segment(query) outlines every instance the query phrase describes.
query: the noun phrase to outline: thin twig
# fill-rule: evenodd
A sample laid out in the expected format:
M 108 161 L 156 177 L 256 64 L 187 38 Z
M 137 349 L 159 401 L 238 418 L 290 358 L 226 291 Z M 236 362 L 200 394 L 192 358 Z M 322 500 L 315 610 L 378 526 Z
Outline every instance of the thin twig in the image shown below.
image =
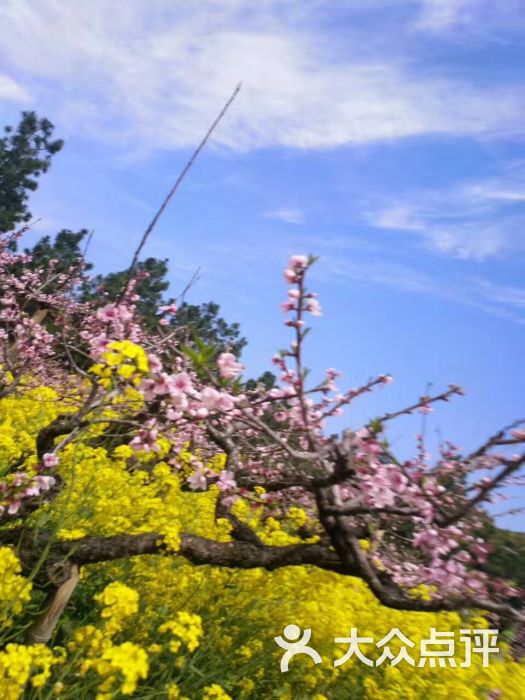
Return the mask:
M 185 297 L 193 285 L 199 281 L 201 268 L 199 266 L 193 273 L 190 279 L 179 296 L 178 296 L 176 300 L 180 305 L 185 301 Z
M 141 240 L 133 256 L 133 258 L 127 273 L 127 278 L 117 302 L 120 303 L 125 295 L 142 251 L 148 238 L 154 229 L 159 219 L 194 163 L 205 146 L 216 128 L 239 93 L 241 88 L 240 82 L 210 127 L 199 145 L 195 150 L 183 169 L 155 215 L 145 231 Z
M 88 235 L 84 248 L 82 255 L 82 256 L 85 261 L 86 256 L 92 240 L 94 234 L 94 230 L 91 230 Z

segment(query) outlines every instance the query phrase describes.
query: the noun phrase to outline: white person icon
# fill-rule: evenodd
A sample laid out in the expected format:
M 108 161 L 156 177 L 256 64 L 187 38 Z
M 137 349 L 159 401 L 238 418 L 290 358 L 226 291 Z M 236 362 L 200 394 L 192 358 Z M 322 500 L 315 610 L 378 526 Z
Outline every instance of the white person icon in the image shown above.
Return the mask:
M 307 645 L 310 640 L 312 631 L 311 628 L 305 629 L 301 634 L 301 630 L 296 624 L 288 624 L 283 631 L 283 636 L 274 637 L 275 642 L 282 648 L 286 650 L 281 660 L 280 667 L 281 672 L 286 672 L 289 670 L 288 665 L 292 657 L 298 654 L 306 654 L 313 660 L 315 664 L 322 663 L 322 659 L 318 652 Z

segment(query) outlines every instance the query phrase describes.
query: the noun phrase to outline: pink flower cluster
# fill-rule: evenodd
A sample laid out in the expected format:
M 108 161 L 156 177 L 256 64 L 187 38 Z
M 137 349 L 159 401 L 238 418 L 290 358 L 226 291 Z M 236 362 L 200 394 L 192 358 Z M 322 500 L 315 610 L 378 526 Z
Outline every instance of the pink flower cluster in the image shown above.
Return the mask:
M 317 298 L 317 294 L 306 290 L 304 286 L 304 275 L 310 263 L 308 258 L 303 255 L 294 255 L 290 259 L 284 273 L 285 280 L 289 283 L 295 286 L 288 290 L 288 300 L 281 304 L 282 311 L 286 313 L 292 312 L 296 312 L 294 320 L 286 320 L 286 325 L 297 328 L 304 327 L 303 312 L 308 312 L 315 316 L 322 316 L 322 310 Z
M 0 518 L 6 514 L 9 516 L 15 516 L 19 511 L 23 501 L 29 498 L 37 497 L 50 490 L 52 486 L 56 483 L 56 479 L 50 475 L 39 474 L 32 476 L 24 472 L 17 471 L 11 474 L 9 478 L 0 482 Z
M 236 397 L 223 390 L 210 386 L 200 386 L 196 374 L 183 371 L 169 374 L 159 369 L 143 380 L 140 389 L 144 396 L 148 401 L 158 398 L 164 398 L 165 414 L 166 418 L 171 422 L 181 421 L 184 417 L 188 420 L 197 419 L 203 420 L 215 412 L 227 413 L 235 407 Z M 159 360 L 155 357 L 155 361 L 158 366 Z M 231 372 L 231 364 L 227 366 Z
M 236 356 L 229 352 L 222 352 L 217 359 L 217 364 L 219 368 L 219 373 L 222 378 L 227 379 L 234 379 L 241 373 L 244 368 L 244 366 L 238 362 Z
M 28 262 L 24 256 L 14 256 L 0 241 L 0 344 L 2 351 L 2 395 L 25 385 L 21 380 L 41 371 L 40 380 L 54 385 L 63 397 L 73 384 L 75 398 L 85 390 L 87 373 L 72 360 L 68 369 L 63 369 L 64 359 L 75 353 L 96 360 L 111 341 L 126 340 L 141 345 L 149 361 L 138 390 L 144 399 L 140 411 L 113 386 L 106 388 L 93 382 L 79 411 L 83 422 L 103 421 L 108 404 L 118 413 L 114 421 L 129 429 L 129 443 L 136 451 L 160 452 L 162 442 L 170 447 L 161 457 L 184 476 L 194 491 L 216 485 L 226 506 L 241 494 L 256 500 L 252 490 L 259 485 L 268 491 L 256 501 L 268 514 L 286 513 L 291 503 L 305 508 L 312 520 L 322 523 L 322 510 L 314 493 L 320 482 L 330 493 L 350 528 L 366 525 L 370 534 L 369 566 L 379 566 L 397 584 L 409 588 L 424 583 L 450 595 L 511 594 L 509 586 L 490 580 L 480 569 L 490 550 L 480 536 L 480 508 L 492 499 L 496 490 L 510 482 L 523 460 L 519 455 L 507 455 L 508 446 L 525 442 L 523 426 L 517 423 L 466 459 L 449 443 L 442 445 L 437 461 L 432 465 L 423 434 L 416 437 L 415 459 L 401 462 L 394 457 L 385 436 L 385 424 L 396 416 L 431 412 L 435 404 L 461 392 L 455 385 L 439 396 L 422 396 L 414 405 L 373 421 L 366 427 L 334 438 L 328 434 L 329 421 L 362 395 L 392 382 L 390 375 L 379 375 L 357 388 L 341 391 L 338 386 L 341 373 L 331 367 L 316 381 L 312 381 L 304 364 L 305 317 L 322 314 L 317 295 L 306 288 L 306 273 L 315 260 L 304 255 L 292 255 L 283 274 L 289 287 L 286 301 L 281 305 L 292 333 L 291 343 L 272 358 L 278 383 L 267 391 L 262 382 L 252 389 L 238 379 L 245 368 L 231 351 L 220 352 L 215 366 L 198 366 L 173 335 L 161 330 L 176 311 L 174 303 L 160 307 L 160 328 L 150 333 L 140 323 L 137 312 L 136 278 L 130 282 L 118 303 L 77 304 L 68 292 L 75 283 L 46 270 L 13 273 L 11 268 Z M 19 517 L 24 501 L 54 490 L 55 477 L 42 471 L 56 469 L 62 442 L 44 455 L 36 477 L 14 470 L 0 481 L 0 517 Z M 27 299 L 52 312 L 53 325 L 25 312 Z M 219 473 L 206 466 L 220 452 L 226 453 L 226 464 Z M 62 293 L 45 294 L 48 279 L 65 284 Z M 186 453 L 191 443 L 190 474 L 180 452 Z
M 136 343 L 144 342 L 144 335 L 140 325 L 136 318 L 136 307 L 132 302 L 137 300 L 131 292 L 126 303 L 115 304 L 109 303 L 84 318 L 80 337 L 89 347 L 93 358 L 98 359 L 101 354 L 106 351 L 108 344 L 116 340 L 129 340 Z

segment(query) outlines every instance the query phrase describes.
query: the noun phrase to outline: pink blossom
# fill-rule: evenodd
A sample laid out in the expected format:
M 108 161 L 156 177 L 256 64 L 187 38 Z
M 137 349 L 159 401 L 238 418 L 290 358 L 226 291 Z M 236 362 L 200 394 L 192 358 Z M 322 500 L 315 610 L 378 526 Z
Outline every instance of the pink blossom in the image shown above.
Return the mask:
M 59 463 L 59 459 L 57 455 L 53 453 L 44 453 L 42 461 L 44 466 L 49 468 L 50 467 L 56 467 Z
M 301 255 L 293 255 L 290 259 L 288 263 L 288 268 L 291 268 L 293 270 L 305 270 L 308 264 L 308 260 L 307 256 Z
M 334 368 L 328 368 L 326 371 L 327 377 L 332 380 L 342 376 L 342 372 Z
M 162 368 L 162 364 L 160 360 L 157 355 L 151 353 L 147 355 L 148 359 L 148 362 L 151 373 L 157 373 L 161 372 Z
M 100 334 L 90 339 L 90 345 L 92 353 L 96 357 L 107 350 L 107 346 L 111 339 L 105 334 Z
M 229 395 L 223 392 L 220 395 L 216 403 L 216 409 L 225 412 L 231 411 L 235 406 L 233 398 Z
M 310 312 L 313 316 L 322 316 L 322 311 L 321 307 L 319 303 L 316 298 L 312 298 L 307 300 L 305 306 L 305 310 Z
M 189 477 L 188 477 L 187 481 L 190 486 L 193 490 L 205 490 L 207 486 L 207 482 L 206 477 L 202 470 L 198 469 Z
M 138 435 L 133 438 L 129 443 L 132 448 L 136 450 L 147 452 L 153 451 L 156 452 L 160 451 L 161 447 L 157 444 L 158 434 L 158 430 L 153 428 L 149 429 L 144 429 L 139 431 Z
M 296 274 L 293 269 L 286 268 L 284 271 L 284 276 L 285 280 L 289 283 L 295 283 L 299 280 Z
M 389 481 L 391 487 L 396 493 L 401 494 L 405 491 L 408 483 L 408 480 L 404 474 L 397 468 L 393 465 L 391 465 L 391 468 L 387 470 L 387 477 Z
M 219 373 L 222 378 L 227 379 L 232 379 L 238 376 L 244 368 L 244 366 L 238 362 L 235 356 L 233 353 L 227 352 L 222 352 L 217 359 L 217 364 L 219 368 Z
M 56 480 L 54 477 L 50 476 L 40 475 L 35 476 L 35 483 L 37 484 L 38 488 L 44 491 L 48 490 L 55 484 Z
M 170 392 L 170 400 L 174 407 L 179 411 L 183 411 L 187 409 L 189 404 L 187 396 L 181 391 L 177 389 L 175 390 L 172 389 Z
M 209 410 L 214 410 L 220 395 L 218 391 L 211 387 L 206 387 L 201 391 L 200 398 L 205 408 Z
M 190 392 L 192 389 L 192 383 L 189 375 L 185 372 L 180 372 L 180 373 L 172 375 L 171 379 L 171 383 L 174 388 L 180 391 L 185 392 Z
M 284 369 L 284 363 L 285 365 L 283 358 L 279 355 L 275 354 L 272 358 L 272 364 L 273 364 L 283 369 Z
M 123 304 L 121 304 L 117 306 L 118 312 L 121 321 L 128 321 L 132 319 L 133 317 L 133 313 L 131 309 L 127 306 Z
M 296 309 L 294 302 L 288 301 L 280 304 L 280 306 L 281 310 L 285 313 L 292 311 Z
M 20 500 L 15 500 L 9 504 L 7 511 L 10 515 L 14 515 L 19 511 L 21 504 Z
M 119 314 L 117 309 L 114 304 L 110 304 L 98 310 L 96 315 L 100 320 L 109 322 L 110 321 L 115 321 L 119 319 Z
M 97 318 L 102 321 L 109 322 L 124 321 L 128 321 L 132 319 L 133 313 L 127 305 L 123 304 L 116 305 L 114 304 L 109 304 L 97 310 Z
M 140 390 L 142 393 L 145 399 L 150 400 L 154 398 L 156 394 L 155 389 L 156 384 L 155 380 L 150 378 L 145 378 L 142 382 L 140 386 Z
M 236 487 L 236 482 L 234 477 L 231 472 L 226 470 L 222 470 L 217 481 L 217 485 L 221 491 L 225 491 L 230 490 Z
M 164 372 L 163 372 L 154 378 L 153 383 L 150 388 L 150 391 L 152 391 L 153 395 L 163 395 L 169 393 L 172 387 L 171 377 Z
M 38 496 L 40 492 L 40 490 L 36 484 L 35 485 L 28 487 L 23 493 L 24 497 Z

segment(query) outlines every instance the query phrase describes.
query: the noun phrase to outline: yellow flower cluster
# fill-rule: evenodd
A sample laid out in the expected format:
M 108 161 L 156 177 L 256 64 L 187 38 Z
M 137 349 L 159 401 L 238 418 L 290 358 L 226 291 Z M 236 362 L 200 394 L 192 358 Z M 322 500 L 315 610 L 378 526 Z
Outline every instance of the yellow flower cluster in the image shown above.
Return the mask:
M 9 643 L 0 654 L 0 688 L 2 692 L 2 700 L 19 700 L 29 680 L 33 688 L 40 688 L 44 686 L 50 677 L 52 666 L 60 662 L 54 655 L 52 650 L 41 644 L 27 646 Z
M 104 636 L 104 632 L 90 625 L 77 631 L 74 636 L 74 640 L 69 646 L 70 652 L 82 653 L 79 674 L 83 678 L 93 670 L 101 680 L 97 681 L 97 700 L 103 700 L 113 697 L 113 694 L 118 688 L 123 695 L 130 695 L 134 693 L 139 681 L 147 678 L 149 667 L 148 657 L 147 653 L 141 646 L 129 641 L 114 645 L 109 638 Z
M 29 582 L 20 575 L 21 569 L 21 565 L 17 557 L 11 549 L 7 547 L 0 547 L 0 629 L 10 624 L 13 616 L 18 614 L 22 611 L 24 604 L 30 600 L 30 594 L 32 586 Z
M 61 495 L 38 516 L 62 538 L 155 532 L 164 538 L 172 552 L 84 567 L 80 583 L 60 623 L 67 651 L 14 644 L 17 626 L 6 627 L 0 654 L 0 697 L 8 700 L 50 698 L 54 692 L 65 700 L 87 697 L 108 700 L 120 695 L 173 700 L 326 700 L 443 700 L 451 696 L 461 700 L 480 700 L 499 690 L 503 700 L 521 700 L 525 683 L 525 665 L 511 661 L 504 637 L 498 641 L 502 651 L 484 669 L 480 655 L 473 655 L 471 668 L 412 667 L 404 664 L 392 668 L 387 662 L 372 670 L 354 657 L 337 668 L 332 663 L 346 652 L 346 646 L 334 644 L 334 637 L 345 636 L 356 626 L 360 635 L 379 640 L 396 627 L 418 646 L 431 627 L 445 632 L 488 625 L 483 618 L 463 617 L 455 613 L 416 613 L 383 608 L 362 581 L 310 567 L 290 567 L 270 572 L 257 569 L 248 571 L 193 565 L 177 555 L 181 532 L 196 534 L 213 540 L 229 541 L 230 523 L 214 518 L 218 488 L 201 493 L 181 491 L 180 477 L 165 460 L 168 445 L 162 439 L 160 453 L 136 453 L 125 444 L 111 450 L 96 445 L 90 432 L 61 449 L 59 471 L 64 483 Z M 0 454 L 16 459 L 26 450 L 33 450 L 37 430 L 55 417 L 60 408 L 47 389 L 0 401 L 0 435 L 5 424 L 10 445 L 0 443 Z M 236 501 L 234 513 L 254 528 L 266 544 L 285 545 L 302 542 L 297 529 L 311 526 L 306 513 L 298 507 L 269 518 L 262 506 L 262 489 L 248 498 Z M 9 615 L 22 613 L 31 591 L 30 583 L 21 577 L 19 561 L 9 548 L 0 548 L 0 599 Z M 312 630 L 311 644 L 320 654 L 324 662 L 315 666 L 306 656 L 293 657 L 288 674 L 281 674 L 279 664 L 283 651 L 273 641 L 290 622 Z M 219 453 L 210 463 L 215 471 L 225 460 Z M 180 461 L 189 465 L 190 452 L 182 451 Z M 413 590 L 413 596 L 428 596 L 428 589 Z M 93 596 L 101 607 L 91 606 Z
M 119 582 L 112 582 L 100 593 L 94 596 L 96 601 L 103 604 L 101 616 L 104 626 L 100 629 L 91 624 L 76 630 L 72 641 L 69 645 L 69 652 L 80 659 L 79 674 L 83 677 L 94 671 L 101 680 L 97 682 L 97 700 L 108 700 L 117 689 L 124 695 L 129 695 L 134 693 L 140 680 L 147 678 L 149 667 L 148 653 L 143 647 L 134 642 L 127 641 L 116 645 L 112 639 L 116 634 L 124 632 L 124 621 L 138 612 L 139 596 L 135 590 Z M 159 634 L 170 634 L 170 639 L 165 643 L 171 652 L 177 653 L 184 648 L 191 653 L 196 650 L 203 632 L 200 616 L 183 611 L 179 611 L 174 618 L 163 623 L 158 630 Z M 150 644 L 148 650 L 153 654 L 159 654 L 164 648 L 159 644 Z M 174 685 L 168 697 L 180 698 L 178 687 Z
M 147 652 L 140 646 L 128 640 L 120 644 L 114 644 L 112 638 L 118 633 L 123 631 L 125 621 L 139 611 L 139 596 L 135 590 L 120 582 L 112 582 L 106 586 L 102 592 L 94 596 L 95 600 L 103 605 L 100 616 L 103 622 L 103 630 L 90 625 L 77 629 L 68 650 L 81 658 L 80 673 L 83 677 L 90 671 L 94 671 L 103 681 L 97 685 L 98 700 L 112 697 L 116 687 L 125 695 L 130 695 L 135 692 L 138 682 L 147 677 L 149 665 Z
M 167 700 L 190 700 L 186 697 L 182 696 L 179 686 L 175 683 L 170 683 L 167 688 Z
M 197 615 L 182 611 L 177 614 L 176 619 L 165 622 L 159 628 L 159 633 L 163 634 L 169 631 L 175 639 L 171 639 L 169 643 L 169 648 L 173 653 L 177 653 L 183 645 L 191 652 L 195 651 L 199 645 L 199 640 L 203 633 L 201 618 Z
M 27 471 L 27 466 L 36 464 L 35 449 L 35 439 L 39 430 L 50 423 L 61 413 L 65 413 L 72 408 L 57 402 L 57 392 L 44 386 L 37 389 L 25 389 L 21 395 L 8 396 L 0 401 L 0 477 L 2 473 L 2 467 L 6 467 L 26 454 L 32 454 L 20 468 Z
M 104 605 L 101 616 L 106 622 L 106 629 L 108 634 L 112 635 L 122 630 L 124 620 L 138 612 L 139 594 L 133 589 L 120 582 L 111 582 L 101 593 L 94 596 L 95 600 Z
M 218 684 L 214 684 L 209 686 L 204 689 L 203 700 L 233 700 Z
M 291 507 L 284 518 L 268 517 L 264 518 L 265 509 L 262 501 L 256 499 L 252 502 L 239 498 L 233 506 L 232 511 L 236 516 L 255 530 L 265 544 L 276 546 L 284 546 L 304 542 L 311 543 L 317 541 L 318 537 L 314 536 L 304 539 L 298 535 L 298 529 L 308 524 L 309 520 L 304 509 L 297 507 Z M 264 493 L 264 489 L 259 489 L 259 497 Z
M 143 376 L 149 372 L 149 363 L 146 353 L 142 347 L 128 340 L 124 340 L 112 342 L 108 344 L 106 351 L 101 354 L 101 361 L 92 366 L 89 371 L 99 377 L 99 384 L 108 389 L 116 378 L 120 378 L 134 386 L 138 386 L 142 380 Z
M 139 646 L 131 642 L 125 642 L 119 645 L 107 648 L 103 653 L 101 661 L 97 669 L 100 675 L 104 675 L 111 678 L 117 673 L 122 674 L 123 680 L 120 688 L 120 692 L 125 695 L 130 695 L 135 692 L 139 679 L 146 679 L 148 672 L 148 658 L 146 652 Z
M 92 447 L 80 442 L 70 444 L 62 451 L 59 471 L 66 485 L 53 507 L 60 536 L 67 539 L 85 535 L 106 535 L 151 533 L 155 532 L 163 536 L 167 546 L 175 552 L 180 543 L 179 513 L 180 503 L 180 481 L 164 461 L 152 467 L 152 461 L 159 458 L 158 454 L 141 454 L 136 456 L 133 450 L 127 446 L 121 446 L 110 455 L 105 449 Z M 132 470 L 128 465 L 128 460 L 132 455 L 136 461 Z

